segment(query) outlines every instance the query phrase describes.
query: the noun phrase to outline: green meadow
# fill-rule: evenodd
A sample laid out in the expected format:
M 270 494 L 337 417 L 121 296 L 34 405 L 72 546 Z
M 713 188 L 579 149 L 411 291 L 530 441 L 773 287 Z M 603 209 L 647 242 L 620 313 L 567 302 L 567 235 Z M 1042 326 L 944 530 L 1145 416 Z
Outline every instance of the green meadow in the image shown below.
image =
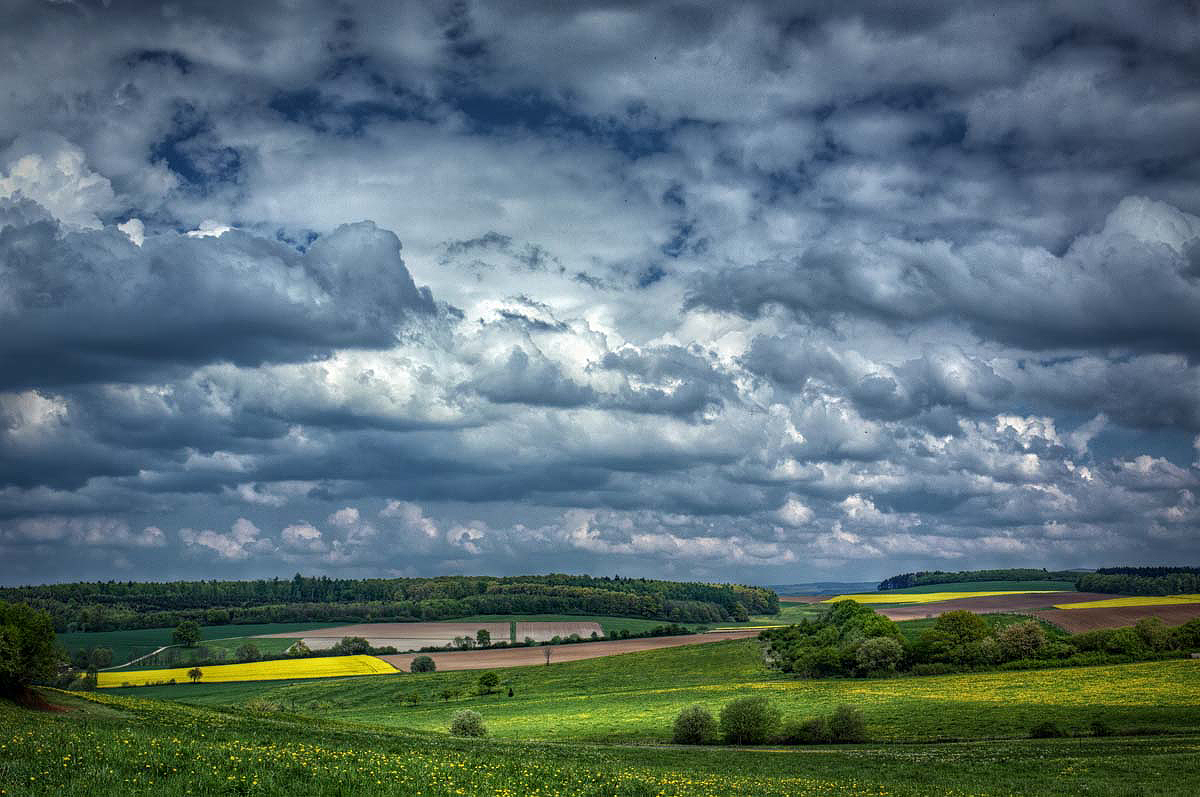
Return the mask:
M 112 649 L 114 664 L 127 662 L 136 657 L 147 654 L 163 646 L 171 644 L 174 627 L 145 629 L 95 632 L 69 632 L 56 634 L 57 642 L 69 651 L 90 650 L 97 647 Z M 205 645 L 216 646 L 225 646 L 225 642 L 213 642 L 225 638 L 233 638 L 236 642 L 233 649 L 247 640 L 243 638 L 259 634 L 296 632 L 335 626 L 331 623 L 273 623 L 269 624 L 221 625 L 201 626 L 201 638 Z M 255 644 L 265 643 L 270 640 L 254 640 Z M 291 644 L 290 639 L 284 647 Z
M 186 706 L 173 702 L 94 695 L 84 699 L 50 691 L 47 696 L 67 712 L 31 712 L 0 700 L 0 794 L 18 796 L 82 797 L 99 794 L 146 795 L 336 795 L 348 797 L 492 795 L 499 797 L 638 797 L 720 795 L 735 797 L 876 797 L 1042 795 L 1088 794 L 1109 797 L 1191 797 L 1200 778 L 1200 736 L 1086 738 L 913 745 L 877 745 L 761 749 L 633 747 L 455 739 L 449 736 L 303 716 Z
M 478 671 L 246 684 L 202 684 L 115 690 L 111 693 L 170 699 L 209 707 L 266 706 L 303 714 L 424 731 L 444 731 L 455 711 L 468 707 L 481 713 L 494 736 L 508 739 L 583 742 L 663 743 L 669 740 L 674 716 L 686 705 L 704 704 L 715 714 L 730 700 L 749 695 L 769 696 L 790 719 L 805 719 L 847 702 L 863 710 L 872 739 L 903 742 L 1021 738 L 1038 722 L 1055 721 L 1072 734 L 1088 733 L 1094 722 L 1103 722 L 1117 733 L 1200 732 L 1200 661 L 1177 660 L 1094 667 L 919 677 L 807 680 L 783 675 L 765 668 L 757 640 L 747 639 L 627 654 L 618 657 L 498 670 L 502 686 L 497 694 L 477 695 Z

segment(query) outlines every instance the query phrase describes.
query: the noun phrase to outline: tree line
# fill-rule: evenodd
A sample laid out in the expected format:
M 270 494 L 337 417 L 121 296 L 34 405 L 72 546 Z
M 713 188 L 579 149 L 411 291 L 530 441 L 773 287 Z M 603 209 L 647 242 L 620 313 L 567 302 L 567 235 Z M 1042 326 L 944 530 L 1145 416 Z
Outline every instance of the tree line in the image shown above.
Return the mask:
M 965 582 L 1002 581 L 1074 581 L 1081 575 L 1076 571 L 1049 571 L 1045 569 L 1018 568 L 950 572 L 944 571 L 923 571 L 902 574 L 890 577 L 880 582 L 877 588 L 880 591 L 938 584 Z
M 1200 593 L 1200 568 L 1188 567 L 1157 567 L 1131 568 L 1106 568 L 1081 576 L 1075 584 L 1080 591 L 1149 596 Z
M 262 579 L 241 581 L 91 582 L 0 588 L 0 600 L 22 602 L 50 614 L 56 631 L 105 631 L 175 626 L 184 621 L 198 621 L 208 625 L 297 622 L 432 621 L 477 614 L 584 614 L 637 617 L 694 623 L 743 621 L 751 614 L 777 614 L 779 597 L 771 590 L 751 586 L 557 574 L 510 577 L 450 577 L 399 579 L 337 579 L 296 575 L 290 579 Z

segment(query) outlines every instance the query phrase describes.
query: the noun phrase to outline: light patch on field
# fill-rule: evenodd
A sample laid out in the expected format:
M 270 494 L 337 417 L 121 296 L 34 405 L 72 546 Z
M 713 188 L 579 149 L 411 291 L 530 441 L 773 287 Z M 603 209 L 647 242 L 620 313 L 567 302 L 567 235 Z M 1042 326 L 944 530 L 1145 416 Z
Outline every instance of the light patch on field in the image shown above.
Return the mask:
M 199 667 L 202 673 L 199 683 L 282 680 L 292 679 L 393 674 L 399 672 L 388 663 L 374 656 L 356 655 L 352 656 L 318 657 Z M 191 679 L 188 674 L 192 667 L 119 672 L 100 672 L 97 676 L 97 687 L 107 688 L 169 683 L 189 683 Z
M 862 604 L 900 604 L 905 603 L 922 604 L 969 598 L 1032 594 L 1056 594 L 1062 590 L 1010 590 L 1006 591 L 947 592 L 927 593 L 875 593 L 838 595 L 824 600 L 823 603 L 831 603 L 844 600 L 853 600 Z
M 565 638 L 575 634 L 584 639 L 589 639 L 594 632 L 599 638 L 605 634 L 599 623 L 592 621 L 587 622 L 518 622 L 516 626 L 516 642 L 522 642 L 528 637 L 537 642 L 549 641 L 555 637 Z
M 1183 595 L 1160 596 L 1133 596 L 1086 602 L 1055 604 L 1056 609 L 1091 609 L 1148 606 L 1173 605 L 1200 603 L 1200 594 L 1181 594 Z

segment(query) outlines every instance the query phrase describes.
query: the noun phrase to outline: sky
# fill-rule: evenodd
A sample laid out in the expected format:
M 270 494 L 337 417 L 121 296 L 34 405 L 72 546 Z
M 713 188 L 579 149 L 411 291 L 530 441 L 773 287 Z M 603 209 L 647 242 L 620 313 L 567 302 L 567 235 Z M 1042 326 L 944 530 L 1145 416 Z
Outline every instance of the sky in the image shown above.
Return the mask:
M 122 2 L 6 0 L 0 35 L 0 583 L 287 576 L 295 572 L 355 577 L 562 572 L 760 583 L 874 579 L 909 570 L 1200 563 L 1200 19 L 1194 2 L 840 3 L 568 3 Z

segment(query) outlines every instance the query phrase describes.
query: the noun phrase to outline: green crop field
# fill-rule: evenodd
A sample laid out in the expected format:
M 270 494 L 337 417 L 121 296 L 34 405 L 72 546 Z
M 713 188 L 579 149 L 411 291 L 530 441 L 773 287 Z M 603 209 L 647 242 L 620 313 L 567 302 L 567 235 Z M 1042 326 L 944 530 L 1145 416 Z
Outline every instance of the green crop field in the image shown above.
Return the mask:
M 162 646 L 171 644 L 173 628 L 153 628 L 147 629 L 96 632 L 69 632 L 56 634 L 57 642 L 69 651 L 88 650 L 97 647 L 112 649 L 114 664 L 124 663 L 135 657 L 149 653 Z M 327 623 L 275 623 L 269 624 L 221 625 L 201 626 L 201 638 L 206 641 L 229 637 L 239 638 L 259 634 L 292 632 L 331 627 L 337 624 Z M 255 644 L 268 641 L 259 639 Z
M 996 629 L 1033 619 L 1042 627 L 1049 638 L 1069 639 L 1070 634 L 1048 622 L 1022 614 L 997 613 L 979 615 L 990 628 Z M 914 640 L 918 639 L 924 632 L 933 628 L 936 622 L 936 618 L 919 618 L 919 619 L 899 621 L 895 624 L 907 639 Z
M 1191 796 L 1200 780 L 1200 736 L 1059 739 L 897 746 L 866 745 L 842 747 L 756 750 L 717 748 L 635 748 L 459 740 L 443 735 L 347 724 L 324 719 L 199 708 L 167 702 L 97 696 L 84 700 L 52 692 L 48 698 L 70 710 L 62 713 L 31 712 L 0 700 L 0 793 L 13 796 L 52 795 L 70 797 L 119 792 L 124 795 L 325 795 L 449 797 L 453 795 L 539 795 L 543 797 L 645 797 L 671 795 L 878 797 L 1032 795 Z
M 1011 591 L 1076 591 L 1074 582 L 1045 580 L 1043 581 L 995 581 L 961 582 L 917 586 L 884 591 L 884 593 L 905 594 L 921 594 L 945 592 Z
M 599 742 L 663 743 L 669 739 L 672 720 L 681 707 L 700 702 L 716 713 L 725 702 L 747 695 L 764 695 L 775 701 L 789 718 L 804 719 L 846 702 L 863 709 L 873 739 L 900 741 L 1023 737 L 1036 723 L 1052 719 L 1074 733 L 1086 732 L 1093 722 L 1103 721 L 1120 733 L 1137 730 L 1200 732 L 1200 661 L 1178 660 L 1097 667 L 905 678 L 800 680 L 765 669 L 757 640 L 750 639 L 635 653 L 617 657 L 496 671 L 515 695 L 471 696 L 478 672 L 457 672 L 265 684 L 189 685 L 120 690 L 113 693 L 182 700 L 196 705 L 229 706 L 260 699 L 299 713 L 420 730 L 444 730 L 453 712 L 466 707 L 481 712 L 495 736 L 512 739 Z M 411 693 L 420 696 L 416 706 L 405 705 L 403 698 Z M 448 701 L 441 699 L 442 690 L 461 693 Z

